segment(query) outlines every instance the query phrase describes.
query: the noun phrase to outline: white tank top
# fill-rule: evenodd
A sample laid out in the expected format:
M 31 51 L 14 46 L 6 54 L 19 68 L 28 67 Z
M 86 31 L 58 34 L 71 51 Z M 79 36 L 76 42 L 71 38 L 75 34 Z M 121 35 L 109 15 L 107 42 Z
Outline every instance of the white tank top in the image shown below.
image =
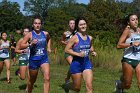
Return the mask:
M 1 45 L 0 46 L 2 49 L 0 51 L 0 58 L 5 58 L 9 57 L 9 52 L 10 42 L 8 41 L 4 42 L 6 41 L 1 40 Z M 6 47 L 6 48 L 5 49 L 5 47 Z
M 69 40 L 72 36 L 72 35 L 69 30 L 68 32 L 67 30 L 66 35 L 66 41 L 70 41 Z
M 140 46 L 135 47 L 137 46 L 131 46 L 127 48 L 125 48 L 123 57 L 125 58 L 137 60 L 140 60 Z M 140 32 L 136 33 L 133 32 L 131 28 L 130 30 L 130 37 L 126 39 L 126 42 L 124 43 L 130 44 L 128 43 L 135 42 L 137 42 L 135 41 L 140 42 Z
M 19 54 L 19 60 L 29 60 L 30 50 L 28 46 L 26 49 L 22 49 L 26 51 L 26 53 L 23 53 Z

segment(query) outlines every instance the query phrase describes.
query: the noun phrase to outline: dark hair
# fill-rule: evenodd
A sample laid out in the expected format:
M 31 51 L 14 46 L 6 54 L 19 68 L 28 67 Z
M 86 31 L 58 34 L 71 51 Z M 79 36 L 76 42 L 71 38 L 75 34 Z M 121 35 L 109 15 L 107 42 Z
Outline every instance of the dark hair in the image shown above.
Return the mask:
M 68 21 L 68 25 L 71 20 L 75 21 L 75 19 L 74 18 L 70 18 Z
M 33 20 L 32 21 L 32 25 L 34 22 L 34 20 L 39 19 L 41 22 L 41 26 L 42 24 L 42 23 L 41 17 L 37 16 L 34 16 Z M 33 26 L 32 28 L 31 26 L 31 30 L 34 30 Z
M 1 32 L 1 36 L 0 34 L 1 38 L 3 34 L 6 33 L 7 35 L 7 32 Z
M 8 37 L 7 32 L 4 31 L 0 33 L 0 39 L 2 39 L 2 36 L 5 32 Z
M 123 20 L 123 23 L 125 27 L 127 26 L 129 21 L 130 21 L 130 16 L 135 15 L 137 16 L 137 14 L 133 13 L 126 15 Z
M 41 17 L 37 16 L 34 16 L 34 18 L 32 23 L 32 25 L 35 19 L 39 19 L 41 21 L 41 25 L 42 23 Z
M 86 24 L 87 22 L 87 20 L 83 17 L 78 17 L 75 21 L 75 30 L 79 31 L 78 30 L 78 25 L 80 20 L 85 20 Z

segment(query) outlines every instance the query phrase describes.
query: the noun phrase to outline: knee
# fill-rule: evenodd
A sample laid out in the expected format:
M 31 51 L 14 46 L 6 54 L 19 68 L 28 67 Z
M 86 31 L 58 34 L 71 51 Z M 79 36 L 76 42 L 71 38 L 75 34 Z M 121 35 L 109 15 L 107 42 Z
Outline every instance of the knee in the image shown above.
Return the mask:
M 49 82 L 50 80 L 50 76 L 51 75 L 47 74 L 45 75 L 44 76 L 44 82 Z
M 10 68 L 6 68 L 8 72 L 9 70 L 10 72 Z

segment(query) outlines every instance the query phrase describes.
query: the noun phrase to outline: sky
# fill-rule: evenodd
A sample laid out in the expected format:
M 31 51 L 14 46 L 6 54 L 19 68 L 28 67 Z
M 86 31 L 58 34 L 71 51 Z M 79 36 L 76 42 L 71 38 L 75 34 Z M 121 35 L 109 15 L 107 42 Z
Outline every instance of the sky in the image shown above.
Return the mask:
M 10 0 L 8 1 L 14 2 L 18 2 L 21 8 L 20 7 L 20 11 L 24 13 L 23 11 L 24 5 L 24 1 L 26 0 Z M 81 3 L 88 4 L 90 0 L 77 0 L 77 2 Z M 119 1 L 125 1 L 123 2 L 127 1 L 125 2 L 131 2 L 133 0 L 121 0 Z M 2 0 L 0 0 L 1 3 Z
M 24 3 L 25 0 L 10 0 L 8 1 L 14 2 L 18 2 L 21 8 L 20 7 L 20 11 L 22 11 L 23 13 Z M 80 3 L 88 4 L 89 2 L 89 0 L 76 0 Z M 2 0 L 0 0 L 1 3 Z

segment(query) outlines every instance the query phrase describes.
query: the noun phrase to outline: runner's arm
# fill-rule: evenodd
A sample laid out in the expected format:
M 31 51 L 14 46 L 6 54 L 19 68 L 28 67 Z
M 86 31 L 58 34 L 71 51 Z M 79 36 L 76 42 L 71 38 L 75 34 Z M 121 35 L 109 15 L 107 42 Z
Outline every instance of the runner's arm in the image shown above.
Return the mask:
M 24 51 L 22 50 L 20 50 L 20 46 L 22 42 L 23 39 L 20 39 L 17 43 L 15 50 L 15 52 L 20 54 Z
M 48 37 L 46 38 L 47 44 L 47 51 L 50 52 L 51 52 L 51 40 L 50 36 L 48 32 L 45 32 L 45 35 Z
M 24 37 L 21 43 L 20 48 L 20 49 L 24 49 L 32 45 L 32 41 L 29 45 L 27 42 L 31 40 L 31 32 L 29 33 L 25 36 Z
M 78 41 L 77 36 L 76 35 L 72 37 L 69 41 L 65 48 L 65 52 L 71 55 L 76 56 L 83 57 L 84 56 L 84 52 L 83 51 L 79 53 L 72 50 L 72 48 Z
M 122 34 L 117 45 L 117 48 L 126 48 L 131 46 L 131 44 L 129 43 L 125 43 L 126 40 L 129 36 L 129 29 L 127 27 Z

